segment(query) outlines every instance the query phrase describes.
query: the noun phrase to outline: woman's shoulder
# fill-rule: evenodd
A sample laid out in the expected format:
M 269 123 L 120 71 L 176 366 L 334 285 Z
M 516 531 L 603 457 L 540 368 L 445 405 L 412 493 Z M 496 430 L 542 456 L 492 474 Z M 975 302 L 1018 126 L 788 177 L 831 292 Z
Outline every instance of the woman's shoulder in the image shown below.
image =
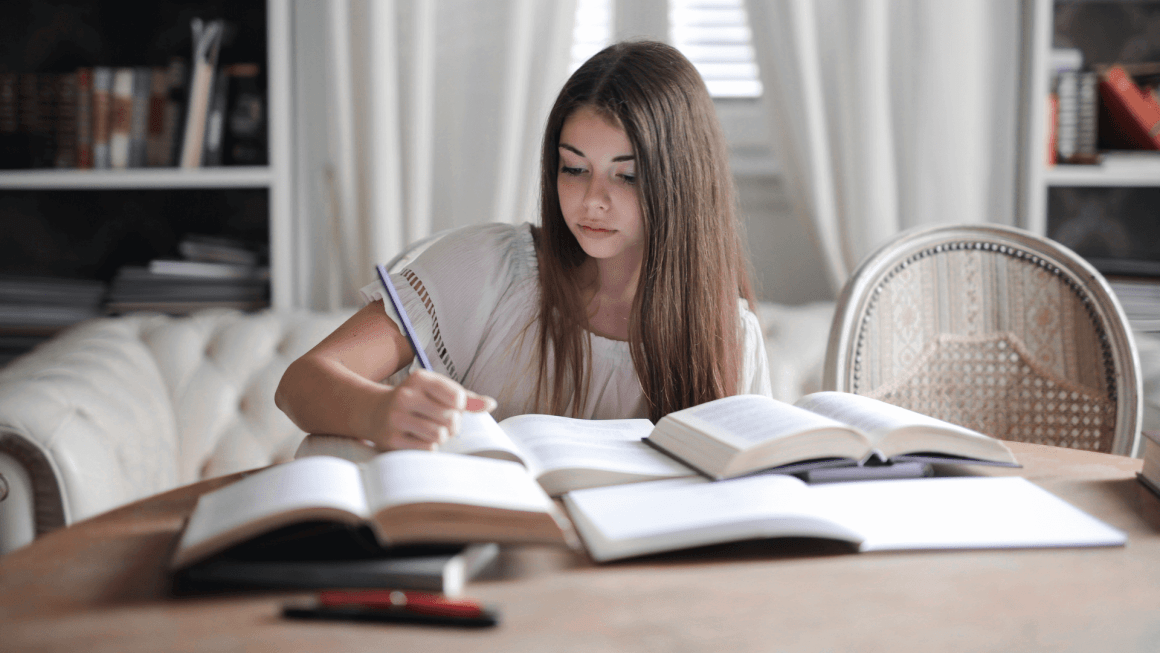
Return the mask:
M 504 223 L 485 223 L 456 228 L 444 232 L 427 246 L 422 256 L 416 258 L 424 266 L 437 265 L 479 270 L 501 268 L 508 268 L 515 272 L 534 266 L 536 258 L 531 224 L 516 225 Z

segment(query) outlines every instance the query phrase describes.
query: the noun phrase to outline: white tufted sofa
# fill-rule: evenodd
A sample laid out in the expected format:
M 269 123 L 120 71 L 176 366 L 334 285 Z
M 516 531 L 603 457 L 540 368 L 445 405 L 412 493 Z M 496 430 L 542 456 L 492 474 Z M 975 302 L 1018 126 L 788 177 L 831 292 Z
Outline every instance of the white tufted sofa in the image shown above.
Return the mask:
M 336 314 L 208 311 L 184 319 L 147 313 L 99 319 L 76 326 L 0 370 L 0 485 L 8 486 L 0 503 L 0 553 L 10 551 L 43 533 L 149 495 L 204 478 L 289 460 L 304 435 L 274 406 L 273 392 L 286 366 L 345 320 L 354 310 Z M 774 395 L 793 402 L 800 395 L 819 389 L 832 303 L 801 306 L 761 305 L 758 314 L 765 328 Z
M 93 320 L 76 326 L 0 370 L 0 523 L 0 553 L 7 552 L 48 531 L 148 495 L 196 480 L 291 459 L 303 435 L 274 405 L 273 393 L 287 365 L 323 338 L 353 312 L 331 314 L 266 312 L 251 314 L 212 309 L 184 319 L 149 313 Z

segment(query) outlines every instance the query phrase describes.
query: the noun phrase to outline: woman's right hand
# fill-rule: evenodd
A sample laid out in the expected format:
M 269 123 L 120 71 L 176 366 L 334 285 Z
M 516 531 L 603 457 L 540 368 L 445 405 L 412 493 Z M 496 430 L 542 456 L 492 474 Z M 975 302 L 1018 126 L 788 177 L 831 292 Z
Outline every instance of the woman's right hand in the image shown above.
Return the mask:
M 426 370 L 415 370 L 399 385 L 388 389 L 382 394 L 381 399 L 368 415 L 369 422 L 364 429 L 364 437 L 382 450 L 407 449 L 434 449 L 459 431 L 463 411 L 476 412 L 491 412 L 497 405 L 494 399 L 471 392 L 446 376 Z

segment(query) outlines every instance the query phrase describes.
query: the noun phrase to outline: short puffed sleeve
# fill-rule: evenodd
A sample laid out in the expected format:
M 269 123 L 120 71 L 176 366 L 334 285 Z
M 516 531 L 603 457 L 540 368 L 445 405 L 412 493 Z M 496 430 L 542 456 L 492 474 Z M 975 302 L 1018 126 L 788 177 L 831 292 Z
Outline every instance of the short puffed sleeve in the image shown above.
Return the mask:
M 772 387 L 770 375 L 770 371 L 764 339 L 758 318 L 748 307 L 748 303 L 744 300 L 740 300 L 739 305 L 742 320 L 744 354 L 740 392 L 748 394 L 758 394 L 766 396 L 772 396 Z

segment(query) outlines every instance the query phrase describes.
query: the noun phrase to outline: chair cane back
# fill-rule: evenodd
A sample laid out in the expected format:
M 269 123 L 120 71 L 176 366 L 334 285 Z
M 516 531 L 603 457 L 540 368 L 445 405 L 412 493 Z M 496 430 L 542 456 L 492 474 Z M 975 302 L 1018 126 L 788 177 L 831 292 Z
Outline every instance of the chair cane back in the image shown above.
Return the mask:
M 1104 278 L 1089 264 L 1063 245 L 1023 230 L 995 225 L 958 225 L 908 230 L 863 261 L 839 294 L 828 344 L 823 387 L 870 396 L 1004 439 L 1135 456 L 1142 413 L 1139 360 L 1127 319 Z

